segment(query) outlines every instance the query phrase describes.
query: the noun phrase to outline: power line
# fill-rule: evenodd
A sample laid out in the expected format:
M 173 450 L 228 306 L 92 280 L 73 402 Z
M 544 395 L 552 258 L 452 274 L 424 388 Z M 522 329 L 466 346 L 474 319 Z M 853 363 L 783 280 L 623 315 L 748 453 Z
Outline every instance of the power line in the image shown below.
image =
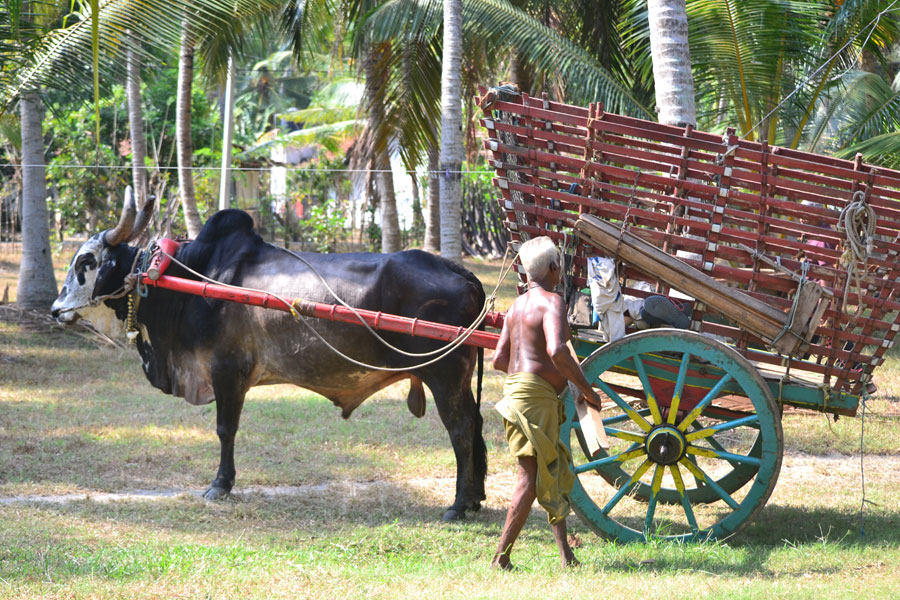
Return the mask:
M 269 171 L 274 167 L 281 167 L 292 171 L 313 172 L 356 173 L 385 173 L 400 172 L 408 174 L 494 174 L 493 170 L 432 170 L 420 171 L 410 170 L 396 171 L 389 169 L 344 169 L 312 168 L 284 165 L 273 165 L 262 167 L 228 167 L 232 171 L 241 171 L 258 172 Z M 0 168 L 9 167 L 32 168 L 67 168 L 121 170 L 129 170 L 135 168 L 151 171 L 168 170 L 178 170 L 179 166 L 151 166 L 135 167 L 131 165 L 92 165 L 70 164 L 52 164 L 40 165 L 30 164 L 24 165 L 13 163 L 0 163 Z M 195 171 L 220 171 L 222 166 L 193 166 L 185 168 Z

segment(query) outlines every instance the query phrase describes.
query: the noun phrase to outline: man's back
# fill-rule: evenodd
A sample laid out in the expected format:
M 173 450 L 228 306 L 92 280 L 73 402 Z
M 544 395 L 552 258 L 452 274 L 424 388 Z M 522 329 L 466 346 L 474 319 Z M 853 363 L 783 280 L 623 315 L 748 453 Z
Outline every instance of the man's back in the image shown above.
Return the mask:
M 567 342 L 567 330 L 564 325 L 565 307 L 561 296 L 538 287 L 532 287 L 524 294 L 518 297 L 506 315 L 506 323 L 510 337 L 510 359 L 508 373 L 526 372 L 536 374 L 548 381 L 559 392 L 563 391 L 567 380 L 555 367 L 550 356 Z

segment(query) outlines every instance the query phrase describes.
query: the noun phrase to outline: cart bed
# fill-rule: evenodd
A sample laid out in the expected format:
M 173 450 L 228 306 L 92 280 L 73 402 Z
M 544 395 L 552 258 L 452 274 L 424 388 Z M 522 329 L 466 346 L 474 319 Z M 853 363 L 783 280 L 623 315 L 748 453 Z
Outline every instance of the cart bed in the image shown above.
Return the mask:
M 694 302 L 692 329 L 726 339 L 783 390 L 788 387 L 817 398 L 820 409 L 847 414 L 856 412 L 846 404 L 865 392 L 873 392 L 872 372 L 882 361 L 900 326 L 897 293 L 900 277 L 900 172 L 871 166 L 859 160 L 844 160 L 742 140 L 730 128 L 724 136 L 607 113 L 598 105 L 582 108 L 497 88 L 481 91 L 482 121 L 490 137 L 484 144 L 491 153 L 502 208 L 514 241 L 547 234 L 564 246 L 571 288 L 585 288 L 587 259 L 601 251 L 573 234 L 573 225 L 579 214 L 592 214 L 635 235 L 689 265 L 789 316 L 798 284 L 783 268 L 820 283 L 835 296 L 813 333 L 808 351 L 781 356 L 740 324 L 725 319 L 713 303 Z M 877 226 L 867 263 L 856 262 L 862 279 L 862 295 L 852 286 L 844 303 L 848 269 L 841 262 L 848 236 L 837 228 L 841 212 L 852 201 L 861 201 L 876 210 Z M 632 287 L 637 281 L 648 281 L 665 296 L 674 292 L 657 278 L 626 263 L 622 271 L 624 293 L 639 296 L 649 295 Z M 807 402 L 783 397 L 783 401 L 809 407 Z M 860 317 L 849 316 L 861 302 Z

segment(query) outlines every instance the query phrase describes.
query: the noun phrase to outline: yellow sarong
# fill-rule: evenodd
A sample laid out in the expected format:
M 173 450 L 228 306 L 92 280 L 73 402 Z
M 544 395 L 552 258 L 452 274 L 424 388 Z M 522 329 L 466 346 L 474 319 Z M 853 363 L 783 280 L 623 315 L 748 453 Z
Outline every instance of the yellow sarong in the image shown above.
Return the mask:
M 569 495 L 574 483 L 574 476 L 569 468 L 570 454 L 559 438 L 560 425 L 564 418 L 564 408 L 553 386 L 539 375 L 521 372 L 507 376 L 504 386 L 503 398 L 496 406 L 496 410 L 503 416 L 507 438 L 512 456 L 535 456 L 537 460 L 536 493 L 539 504 L 548 512 L 549 522 L 555 524 L 563 520 L 570 511 Z

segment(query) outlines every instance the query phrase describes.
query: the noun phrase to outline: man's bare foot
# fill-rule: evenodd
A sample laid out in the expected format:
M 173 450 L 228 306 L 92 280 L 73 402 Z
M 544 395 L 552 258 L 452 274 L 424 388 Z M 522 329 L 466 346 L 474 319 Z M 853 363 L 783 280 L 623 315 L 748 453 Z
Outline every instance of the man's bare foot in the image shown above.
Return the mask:
M 514 571 L 518 569 L 511 563 L 507 557 L 495 557 L 492 561 L 490 567 L 494 570 Z
M 571 548 L 578 548 L 582 547 L 583 543 L 580 537 L 575 533 L 569 533 L 567 536 L 567 542 Z
M 564 568 L 576 568 L 581 566 L 581 562 L 572 554 L 569 558 L 564 557 L 562 563 Z

